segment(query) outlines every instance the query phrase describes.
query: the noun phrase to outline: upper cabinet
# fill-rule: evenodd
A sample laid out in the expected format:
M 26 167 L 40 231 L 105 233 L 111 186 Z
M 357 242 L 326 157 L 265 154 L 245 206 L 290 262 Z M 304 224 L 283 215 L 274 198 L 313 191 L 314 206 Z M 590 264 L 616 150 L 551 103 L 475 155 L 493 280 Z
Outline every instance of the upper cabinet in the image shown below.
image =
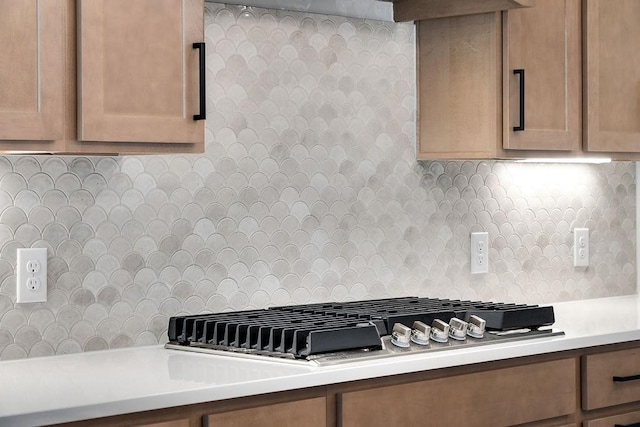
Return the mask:
M 579 0 L 537 0 L 535 7 L 499 12 L 420 21 L 418 25 L 419 99 L 419 159 L 445 158 L 474 159 L 523 157 L 530 153 L 545 151 L 580 151 L 581 131 L 581 10 Z
M 640 38 L 640 2 L 636 0 L 537 0 L 534 7 L 497 12 L 426 20 L 417 22 L 418 54 L 418 159 L 492 159 L 566 157 L 609 157 L 622 160 L 637 160 L 640 156 L 640 72 L 640 58 L 637 43 Z
M 103 154 L 154 153 L 198 153 L 204 150 L 204 70 L 203 21 L 204 6 L 202 0 L 61 0 L 36 1 L 30 0 L 0 0 L 0 99 L 0 151 Z
M 0 0 L 0 140 L 16 141 L 10 144 L 12 149 L 21 150 L 25 145 L 19 140 L 57 140 L 63 137 L 64 118 L 65 48 L 65 4 L 60 1 L 30 1 Z
M 584 40 L 585 56 L 585 148 L 590 151 L 599 152 L 640 152 L 640 45 L 640 0 L 590 0 L 584 2 L 585 12 L 585 36 Z

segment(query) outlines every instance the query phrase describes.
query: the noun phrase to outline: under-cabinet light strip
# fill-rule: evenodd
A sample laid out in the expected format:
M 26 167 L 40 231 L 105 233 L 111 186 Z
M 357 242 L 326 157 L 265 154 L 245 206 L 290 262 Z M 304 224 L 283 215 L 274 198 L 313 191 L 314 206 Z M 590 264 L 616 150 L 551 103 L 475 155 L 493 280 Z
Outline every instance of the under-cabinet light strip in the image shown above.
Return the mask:
M 601 164 L 610 163 L 612 160 L 609 158 L 599 158 L 593 157 L 595 158 L 532 158 L 522 159 L 516 160 L 516 162 L 523 163 L 570 163 L 577 164 L 575 163 L 592 164 Z

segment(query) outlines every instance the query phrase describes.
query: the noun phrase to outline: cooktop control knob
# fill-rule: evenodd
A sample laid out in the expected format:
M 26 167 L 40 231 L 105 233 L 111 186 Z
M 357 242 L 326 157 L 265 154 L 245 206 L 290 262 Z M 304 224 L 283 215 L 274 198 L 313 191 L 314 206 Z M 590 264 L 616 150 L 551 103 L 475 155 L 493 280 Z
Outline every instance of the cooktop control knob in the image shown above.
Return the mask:
M 486 324 L 485 320 L 475 315 L 470 315 L 468 325 L 467 334 L 471 337 L 479 339 L 484 337 L 484 335 Z
M 461 341 L 465 340 L 467 335 L 468 323 L 455 317 L 450 320 L 449 325 L 449 336 L 454 339 Z
M 446 343 L 448 341 L 449 331 L 449 325 L 443 321 L 435 318 L 431 326 L 430 334 L 430 338 L 434 341 L 442 343 Z
M 400 323 L 395 323 L 393 329 L 391 337 L 391 343 L 397 347 L 406 348 L 410 346 L 410 342 L 412 330 L 408 327 Z
M 431 327 L 420 321 L 415 321 L 413 325 L 411 336 L 411 341 L 419 345 L 424 346 L 429 346 L 429 339 L 430 331 Z

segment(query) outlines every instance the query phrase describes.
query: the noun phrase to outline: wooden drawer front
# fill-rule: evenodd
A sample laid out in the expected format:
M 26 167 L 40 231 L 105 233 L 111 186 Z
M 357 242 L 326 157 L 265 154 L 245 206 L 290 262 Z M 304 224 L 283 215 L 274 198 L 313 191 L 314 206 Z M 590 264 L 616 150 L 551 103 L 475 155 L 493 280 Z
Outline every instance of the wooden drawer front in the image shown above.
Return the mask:
M 327 427 L 326 416 L 327 411 L 326 404 L 326 398 L 321 397 L 296 401 L 269 405 L 253 408 L 236 410 L 210 415 L 204 417 L 204 426 L 209 427 L 297 427 L 301 426 L 310 427 Z
M 188 419 L 181 419 L 183 420 L 170 421 L 151 424 L 145 424 L 139 426 L 141 427 L 189 427 L 190 425 L 190 420 Z
M 427 425 L 432 426 L 507 426 L 573 414 L 576 406 L 576 358 L 554 361 L 412 383 L 344 393 L 339 396 L 341 427 L 365 427 L 396 425 L 401 426 Z
M 613 427 L 617 425 L 626 426 L 635 425 L 640 422 L 640 410 L 639 412 L 635 412 L 603 418 L 598 419 L 586 422 L 584 427 Z
M 588 410 L 626 403 L 640 401 L 640 379 L 623 382 L 615 382 L 612 377 L 632 377 L 640 374 L 640 348 L 585 356 L 583 358 L 583 370 L 582 408 Z

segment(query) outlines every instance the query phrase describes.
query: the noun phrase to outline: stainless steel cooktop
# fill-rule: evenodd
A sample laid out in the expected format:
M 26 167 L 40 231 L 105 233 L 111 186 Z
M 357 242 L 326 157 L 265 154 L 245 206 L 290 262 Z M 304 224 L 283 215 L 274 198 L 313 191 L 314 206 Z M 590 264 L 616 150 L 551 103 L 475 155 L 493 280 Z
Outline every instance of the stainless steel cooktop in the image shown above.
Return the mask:
M 410 297 L 389 299 L 276 307 L 268 309 L 171 317 L 168 330 L 169 342 L 165 347 L 172 349 L 239 357 L 259 358 L 270 357 L 270 360 L 326 366 L 361 360 L 474 347 L 512 341 L 545 338 L 564 334 L 549 327 L 555 322 L 553 307 L 544 306 Z

